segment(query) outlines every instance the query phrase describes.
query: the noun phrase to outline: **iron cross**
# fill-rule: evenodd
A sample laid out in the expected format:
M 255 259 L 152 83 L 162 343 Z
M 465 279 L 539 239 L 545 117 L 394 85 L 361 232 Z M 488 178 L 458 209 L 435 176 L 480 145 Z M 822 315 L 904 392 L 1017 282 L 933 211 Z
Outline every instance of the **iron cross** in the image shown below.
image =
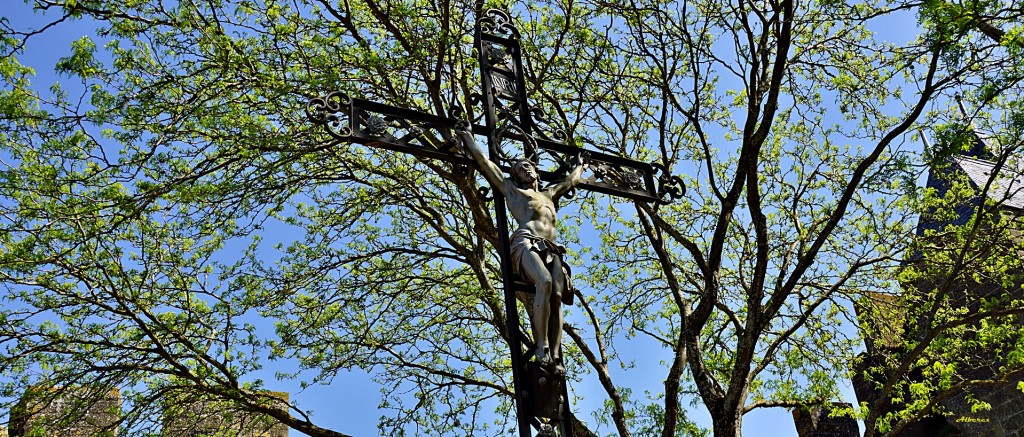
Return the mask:
M 590 151 L 568 144 L 564 131 L 549 128 L 542 111 L 530 105 L 527 98 L 519 32 L 506 12 L 488 9 L 481 14 L 476 26 L 475 47 L 480 67 L 482 93 L 471 97 L 479 107 L 455 111 L 450 118 L 351 97 L 339 91 L 309 100 L 307 115 L 311 121 L 324 126 L 329 134 L 339 141 L 356 143 L 479 168 L 479 164 L 460 147 L 455 132 L 463 129 L 488 139 L 489 160 L 507 173 L 516 157 L 509 156 L 501 146 L 504 142 L 518 143 L 535 168 L 542 160 L 551 170 L 538 169 L 539 180 L 550 183 L 566 180 L 574 163 L 588 161 L 590 176 L 579 181 L 574 187 L 643 202 L 666 203 L 681 196 L 685 189 L 680 179 L 670 174 L 664 166 L 645 163 L 597 151 Z M 531 358 L 533 346 L 521 328 L 516 303 L 516 291 L 533 291 L 513 272 L 506 201 L 498 188 L 494 196 L 507 325 L 512 356 L 512 372 L 520 437 L 530 437 L 532 427 L 542 435 L 572 437 L 572 422 L 564 376 Z

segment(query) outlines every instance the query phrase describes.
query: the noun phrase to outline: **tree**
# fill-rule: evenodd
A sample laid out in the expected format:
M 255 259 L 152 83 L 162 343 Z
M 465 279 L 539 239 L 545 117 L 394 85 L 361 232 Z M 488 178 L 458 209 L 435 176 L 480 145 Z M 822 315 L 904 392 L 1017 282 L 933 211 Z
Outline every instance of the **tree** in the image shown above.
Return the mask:
M 2 68 L 3 226 L 0 269 L 6 288 L 0 335 L 5 397 L 40 384 L 121 387 L 126 405 L 121 427 L 155 433 L 161 400 L 204 396 L 263 413 L 309 435 L 343 435 L 319 427 L 303 407 L 260 395 L 263 384 L 252 373 L 285 358 L 299 363 L 301 371 L 279 376 L 313 384 L 328 382 L 345 369 L 366 369 L 388 389 L 380 404 L 393 412 L 379 424 L 386 435 L 501 434 L 510 428 L 508 363 L 490 206 L 474 171 L 334 141 L 302 119 L 306 100 L 330 90 L 443 115 L 472 107 L 476 79 L 470 41 L 476 9 L 507 6 L 518 17 L 529 62 L 529 93 L 574 140 L 610 152 L 658 162 L 686 176 L 689 192 L 672 205 L 620 204 L 593 195 L 565 207 L 562 236 L 596 229 L 602 244 L 570 240 L 584 297 L 566 325 L 569 375 L 596 379 L 607 396 L 592 423 L 577 422 L 582 435 L 609 427 L 620 435 L 684 435 L 701 433 L 686 417 L 684 405 L 696 397 L 711 412 L 715 436 L 740 435 L 743 414 L 759 408 L 811 406 L 834 400 L 853 354 L 852 302 L 868 292 L 894 288 L 896 269 L 910 242 L 915 158 L 908 134 L 946 108 L 943 97 L 976 85 L 969 80 L 1006 60 L 997 46 L 981 47 L 971 58 L 955 59 L 950 42 L 881 43 L 869 30 L 873 20 L 917 4 L 684 1 L 541 2 L 524 5 L 390 0 L 328 1 L 221 0 L 170 5 L 155 1 L 33 0 L 58 30 L 66 19 L 96 22 L 98 33 L 77 41 L 55 69 L 75 84 L 47 88 L 30 83 L 32 71 L 17 60 L 36 35 L 5 19 Z M 654 341 L 667 352 L 664 387 L 628 387 L 616 376 L 630 342 Z

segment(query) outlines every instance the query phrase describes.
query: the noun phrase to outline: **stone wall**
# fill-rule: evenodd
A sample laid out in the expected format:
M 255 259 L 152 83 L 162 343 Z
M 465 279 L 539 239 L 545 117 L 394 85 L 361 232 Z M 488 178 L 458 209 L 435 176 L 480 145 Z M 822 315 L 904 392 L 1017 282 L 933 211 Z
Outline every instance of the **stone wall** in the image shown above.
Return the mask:
M 58 388 L 28 390 L 9 414 L 10 428 L 0 427 L 0 437 L 119 437 L 118 421 L 121 411 L 122 399 L 119 391 L 91 392 L 86 387 Z M 228 403 L 209 400 L 179 399 L 175 402 L 164 400 L 163 436 L 171 437 L 289 437 L 289 427 L 268 417 L 239 410 Z M 289 394 L 285 392 L 269 392 L 271 402 L 278 402 L 282 406 L 287 406 Z
M 163 437 L 191 437 L 195 436 L 226 437 L 288 437 L 289 427 L 271 418 L 242 411 L 225 402 L 208 399 L 194 398 L 180 398 L 165 403 L 163 430 Z M 288 392 L 268 392 L 273 402 L 278 402 L 283 408 L 287 406 L 289 396 Z
M 117 437 L 122 398 L 118 389 L 95 393 L 84 387 L 57 388 L 29 390 L 10 413 L 10 437 L 35 436 L 90 437 Z
M 920 418 L 892 437 L 908 437 L 926 435 L 936 437 L 975 436 L 1006 437 L 1024 437 L 1024 394 L 1016 387 L 1019 379 L 1004 383 L 973 388 L 941 401 L 944 412 L 930 414 Z M 891 338 L 894 333 L 904 336 L 914 335 L 915 326 L 921 322 L 907 319 L 905 315 L 893 310 L 889 299 L 869 299 L 871 308 L 858 308 L 858 318 L 876 328 L 873 333 L 878 339 L 873 342 L 865 335 L 866 353 L 860 355 L 854 370 L 853 385 L 859 401 L 874 405 L 881 403 L 880 409 L 883 414 L 903 407 L 877 398 L 877 385 L 883 382 L 879 375 L 866 375 L 865 370 L 882 365 L 887 354 L 901 355 L 899 338 Z M 946 284 L 947 306 L 966 309 L 968 313 L 979 312 L 984 298 L 1008 297 L 1023 298 L 1020 288 L 1007 289 L 992 282 L 954 282 Z M 968 380 L 981 381 L 996 377 L 1000 372 L 1001 361 L 996 351 L 980 351 L 961 363 L 960 377 Z M 929 290 L 939 285 L 927 279 L 904 285 L 912 289 Z M 991 404 L 991 410 L 973 412 L 968 396 Z M 922 380 L 921 372 L 913 372 L 907 377 L 911 380 Z M 903 326 L 899 330 L 893 326 Z
M 816 407 L 809 410 L 800 408 L 792 410 L 792 412 L 799 437 L 856 437 L 860 436 L 858 424 L 852 417 L 830 417 L 828 408 Z M 852 408 L 852 404 L 844 403 L 833 403 L 833 407 L 848 409 Z
M 864 338 L 867 353 L 873 355 L 883 354 L 888 350 L 901 347 L 903 342 L 906 314 L 906 309 L 902 307 L 897 296 L 890 294 L 874 292 L 870 292 L 860 301 L 855 303 L 854 307 L 858 318 L 864 325 L 870 325 L 873 331 L 865 333 Z
M 943 405 L 951 413 L 947 420 L 954 427 L 964 436 L 982 435 L 992 437 L 1024 437 L 1024 394 L 1016 387 L 1019 380 L 995 386 L 973 389 L 970 394 L 980 400 L 987 402 L 991 405 L 991 409 L 986 411 L 972 412 L 966 394 L 962 394 L 944 401 Z

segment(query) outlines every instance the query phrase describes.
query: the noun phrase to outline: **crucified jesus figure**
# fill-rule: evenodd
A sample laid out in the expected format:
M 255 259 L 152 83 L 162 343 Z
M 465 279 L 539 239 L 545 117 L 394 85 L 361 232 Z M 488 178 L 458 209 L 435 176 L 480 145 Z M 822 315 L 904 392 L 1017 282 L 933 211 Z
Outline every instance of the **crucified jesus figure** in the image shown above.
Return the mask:
M 561 261 L 566 249 L 556 242 L 556 218 L 555 201 L 578 184 L 587 165 L 581 157 L 565 180 L 544 189 L 539 188 L 539 174 L 533 163 L 526 158 L 516 161 L 511 170 L 511 177 L 505 177 L 499 166 L 487 158 L 477 144 L 472 134 L 467 131 L 457 131 L 464 151 L 477 162 L 481 172 L 494 188 L 504 195 L 508 208 L 520 227 L 511 235 L 510 250 L 514 272 L 534 285 L 536 290 L 531 317 L 532 332 L 536 345 L 535 355 L 538 363 L 544 365 L 558 365 L 561 360 L 561 342 L 563 318 L 561 303 L 572 304 L 572 293 L 568 269 Z

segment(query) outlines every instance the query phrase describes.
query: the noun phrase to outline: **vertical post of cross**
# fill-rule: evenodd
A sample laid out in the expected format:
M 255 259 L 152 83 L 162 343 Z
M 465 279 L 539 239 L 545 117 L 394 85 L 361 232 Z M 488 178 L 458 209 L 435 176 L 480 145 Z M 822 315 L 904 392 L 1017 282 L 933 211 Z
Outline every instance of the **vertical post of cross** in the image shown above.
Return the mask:
M 499 121 L 510 122 L 519 128 L 518 135 L 528 136 L 531 122 L 526 107 L 525 80 L 522 74 L 522 63 L 517 30 L 512 26 L 508 16 L 498 11 L 486 11 L 477 19 L 475 41 L 481 76 L 484 120 L 490 159 L 494 162 L 502 162 L 500 143 L 508 132 L 498 127 Z M 506 319 L 505 330 L 511 352 L 511 362 L 516 410 L 520 437 L 531 437 L 531 423 L 533 415 L 525 399 L 526 389 L 523 375 L 527 358 L 523 353 L 523 341 L 518 313 L 511 260 L 507 211 L 504 197 L 497 193 L 494 197 L 498 246 L 504 293 Z M 536 152 L 528 142 L 524 141 L 526 157 L 536 162 Z M 498 32 L 505 33 L 507 37 L 498 36 Z

